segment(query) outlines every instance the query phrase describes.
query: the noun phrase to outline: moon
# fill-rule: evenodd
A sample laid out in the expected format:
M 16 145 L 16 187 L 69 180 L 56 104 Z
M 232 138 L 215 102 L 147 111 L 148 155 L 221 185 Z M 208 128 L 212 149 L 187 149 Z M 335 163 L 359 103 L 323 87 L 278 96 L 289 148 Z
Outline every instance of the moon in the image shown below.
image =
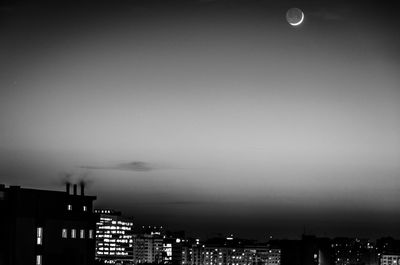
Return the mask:
M 287 11 L 286 15 L 286 19 L 289 24 L 293 26 L 299 26 L 304 20 L 304 14 L 302 10 L 298 8 L 291 8 Z

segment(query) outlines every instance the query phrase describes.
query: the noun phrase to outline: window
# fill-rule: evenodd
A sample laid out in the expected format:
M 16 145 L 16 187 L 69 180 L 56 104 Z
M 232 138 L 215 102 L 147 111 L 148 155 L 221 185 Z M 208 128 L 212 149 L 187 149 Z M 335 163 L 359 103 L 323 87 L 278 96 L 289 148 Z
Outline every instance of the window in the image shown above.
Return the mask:
M 63 228 L 65 229 L 62 229 L 62 238 L 67 238 L 67 229 Z
M 86 212 L 87 210 L 87 206 L 83 206 L 83 211 Z
M 42 245 L 43 237 L 43 229 L 42 227 L 38 227 L 37 230 L 37 245 Z
M 80 231 L 80 237 L 81 239 L 85 238 L 85 231 L 86 230 L 82 229 Z
M 36 265 L 42 265 L 42 256 L 41 255 L 37 255 L 36 258 Z
M 67 206 L 68 211 L 72 211 L 72 206 L 73 205 L 69 204 Z
M 76 238 L 76 229 L 71 229 L 71 238 Z
M 92 239 L 93 239 L 93 231 L 91 228 L 89 231 L 89 238 Z

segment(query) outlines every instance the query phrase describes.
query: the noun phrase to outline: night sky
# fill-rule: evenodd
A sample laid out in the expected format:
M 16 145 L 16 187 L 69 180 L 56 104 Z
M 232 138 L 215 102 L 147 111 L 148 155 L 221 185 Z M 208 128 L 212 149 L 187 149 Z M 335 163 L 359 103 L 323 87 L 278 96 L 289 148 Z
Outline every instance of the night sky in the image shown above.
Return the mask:
M 34 188 L 63 190 L 63 175 L 73 173 L 72 182 L 83 177 L 88 181 L 88 193 L 98 196 L 95 206 L 113 208 L 133 217 L 136 224 L 157 224 L 207 237 L 219 232 L 262 239 L 270 235 L 277 237 L 298 237 L 304 231 L 318 235 L 374 237 L 389 235 L 400 237 L 400 56 L 399 11 L 394 1 L 263 1 L 259 0 L 117 1 L 80 2 L 8 1 L 0 6 L 0 183 Z M 293 28 L 286 22 L 285 13 L 291 7 L 301 8 L 305 14 L 304 24 Z

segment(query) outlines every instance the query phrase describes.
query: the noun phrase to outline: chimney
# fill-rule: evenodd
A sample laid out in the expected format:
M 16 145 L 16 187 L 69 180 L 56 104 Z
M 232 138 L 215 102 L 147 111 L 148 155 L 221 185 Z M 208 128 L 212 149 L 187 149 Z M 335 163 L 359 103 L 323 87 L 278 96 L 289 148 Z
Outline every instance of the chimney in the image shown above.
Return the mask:
M 74 195 L 77 195 L 77 184 L 75 184 L 74 183 L 73 188 Z
M 71 185 L 68 181 L 66 184 L 66 193 L 69 194 L 70 194 L 70 187 Z
M 84 196 L 85 195 L 84 190 L 85 192 L 85 184 L 83 181 L 81 182 L 80 183 L 81 196 Z

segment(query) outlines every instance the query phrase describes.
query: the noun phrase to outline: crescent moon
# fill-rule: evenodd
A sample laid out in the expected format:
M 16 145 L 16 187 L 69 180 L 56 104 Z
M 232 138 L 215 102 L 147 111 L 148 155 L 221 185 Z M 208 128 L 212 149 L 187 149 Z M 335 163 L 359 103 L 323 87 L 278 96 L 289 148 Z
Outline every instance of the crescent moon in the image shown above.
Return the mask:
M 289 23 L 293 26 L 297 26 L 301 24 L 303 22 L 304 18 L 304 14 L 305 13 L 301 12 L 301 18 L 299 22 L 295 23 Z

